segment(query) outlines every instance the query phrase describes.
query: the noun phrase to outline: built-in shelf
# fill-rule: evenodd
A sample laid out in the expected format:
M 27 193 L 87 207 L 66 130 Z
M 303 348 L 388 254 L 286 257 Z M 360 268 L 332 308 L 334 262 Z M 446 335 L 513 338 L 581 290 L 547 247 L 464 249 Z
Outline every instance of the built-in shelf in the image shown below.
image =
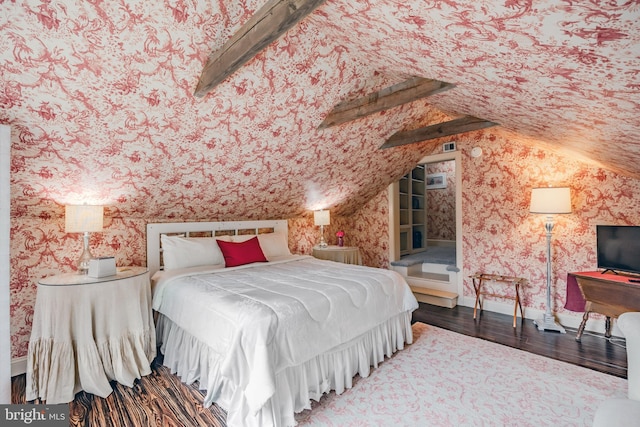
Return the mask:
M 424 251 L 426 247 L 426 238 L 425 183 L 425 165 L 419 165 L 408 174 L 403 177 L 399 180 L 399 194 L 400 244 L 400 256 L 414 253 Z

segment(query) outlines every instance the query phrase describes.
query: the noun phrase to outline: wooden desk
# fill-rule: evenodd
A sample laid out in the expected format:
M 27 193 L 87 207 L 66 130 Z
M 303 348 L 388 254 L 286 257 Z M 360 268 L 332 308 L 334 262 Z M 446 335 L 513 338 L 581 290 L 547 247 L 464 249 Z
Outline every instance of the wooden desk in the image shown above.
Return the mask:
M 611 337 L 611 318 L 617 318 L 621 313 L 632 311 L 640 311 L 640 283 L 635 283 L 629 282 L 629 279 L 638 279 L 637 276 L 607 273 L 604 274 L 598 271 L 571 273 L 570 274 L 576 277 L 580 290 L 586 302 L 584 315 L 576 336 L 576 340 L 580 341 L 583 333 L 590 313 L 594 312 L 602 314 L 606 316 L 605 330 L 605 337 Z

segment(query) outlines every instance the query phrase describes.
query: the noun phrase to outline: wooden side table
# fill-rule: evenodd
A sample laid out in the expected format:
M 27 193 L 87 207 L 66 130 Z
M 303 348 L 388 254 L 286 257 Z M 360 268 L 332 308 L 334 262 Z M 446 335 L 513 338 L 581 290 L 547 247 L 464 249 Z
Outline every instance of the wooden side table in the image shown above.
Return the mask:
M 350 264 L 363 265 L 358 247 L 330 245 L 325 247 L 314 246 L 312 254 L 314 257 L 319 259 L 328 260 Z
M 106 398 L 112 391 L 110 380 L 132 387 L 135 379 L 151 373 L 150 364 L 156 354 L 155 330 L 151 307 L 151 293 L 149 275 L 146 267 L 119 267 L 116 275 L 99 278 L 93 278 L 75 273 L 63 274 L 45 278 L 39 281 L 28 353 L 26 383 L 26 397 L 28 401 L 40 398 L 48 404 L 72 402 L 76 393 L 82 390 Z
M 519 277 L 479 273 L 477 273 L 471 276 L 476 296 L 474 307 L 474 319 L 476 319 L 478 305 L 482 311 L 482 300 L 481 296 L 486 296 L 507 299 L 514 299 L 514 307 L 513 326 L 515 329 L 517 322 L 517 312 L 519 307 L 521 318 L 524 318 L 519 294 L 520 286 L 526 284 L 527 280 Z M 492 293 L 487 293 L 482 290 L 483 284 L 487 281 L 509 283 L 514 286 L 515 294 L 514 296 Z

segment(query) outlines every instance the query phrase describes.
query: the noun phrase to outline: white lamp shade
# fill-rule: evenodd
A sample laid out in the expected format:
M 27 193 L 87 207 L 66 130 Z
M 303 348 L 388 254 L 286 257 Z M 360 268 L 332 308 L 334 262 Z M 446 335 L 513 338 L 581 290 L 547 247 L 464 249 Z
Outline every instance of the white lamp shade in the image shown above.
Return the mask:
M 316 226 L 320 226 L 329 225 L 330 223 L 330 214 L 329 210 L 320 210 L 318 211 L 314 211 L 314 222 Z
M 530 213 L 547 214 L 566 214 L 571 213 L 571 201 L 570 188 L 566 187 L 545 187 L 541 188 L 533 188 L 531 194 Z
M 69 205 L 65 207 L 65 233 L 86 232 L 99 232 L 103 230 L 103 206 L 87 205 Z

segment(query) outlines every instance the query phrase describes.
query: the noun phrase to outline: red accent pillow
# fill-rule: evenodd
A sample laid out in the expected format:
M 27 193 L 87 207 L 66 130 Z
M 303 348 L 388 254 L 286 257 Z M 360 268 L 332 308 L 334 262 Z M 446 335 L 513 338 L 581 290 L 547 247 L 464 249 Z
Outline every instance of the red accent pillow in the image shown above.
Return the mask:
M 256 262 L 268 262 L 259 244 L 258 238 L 254 237 L 244 242 L 226 242 L 221 240 L 217 240 L 218 245 L 223 254 L 225 261 L 225 267 L 231 267 L 243 265 Z

